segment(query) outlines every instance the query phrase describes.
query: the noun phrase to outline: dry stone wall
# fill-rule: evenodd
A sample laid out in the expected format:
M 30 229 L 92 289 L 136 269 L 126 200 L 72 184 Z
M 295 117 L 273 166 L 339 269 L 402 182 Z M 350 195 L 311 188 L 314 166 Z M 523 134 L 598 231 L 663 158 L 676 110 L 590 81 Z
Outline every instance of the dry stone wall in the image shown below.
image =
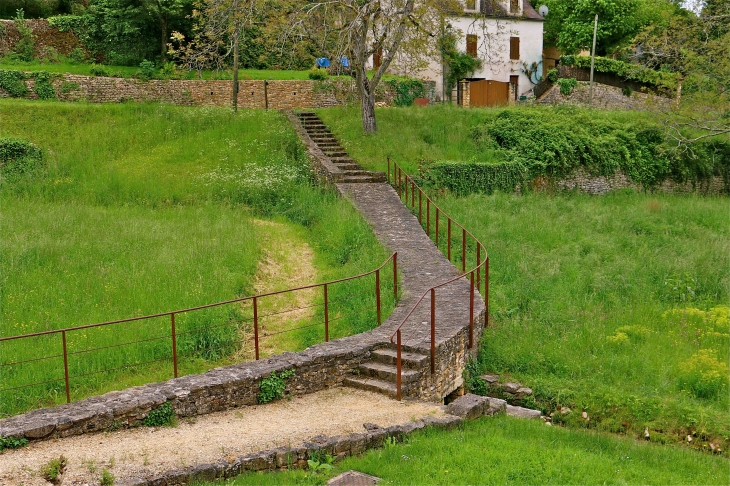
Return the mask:
M 228 107 L 232 105 L 232 81 L 222 80 L 151 80 L 147 81 L 131 78 L 101 77 L 66 74 L 54 76 L 52 82 L 58 99 L 62 101 L 86 101 L 94 103 L 115 103 L 131 101 L 158 102 L 189 106 L 213 106 Z M 299 80 L 239 80 L 238 104 L 240 108 L 289 110 L 297 108 L 318 108 L 348 104 L 358 99 L 353 79 L 333 79 L 325 81 Z M 395 96 L 392 88 L 384 82 L 375 99 L 382 104 L 391 105 Z M 39 98 L 33 91 L 33 79 L 27 79 L 26 84 L 29 89 L 28 99 Z M 0 88 L 0 98 L 11 96 Z
M 591 194 L 605 194 L 611 191 L 625 189 L 643 190 L 642 186 L 634 182 L 623 173 L 618 172 L 611 176 L 594 176 L 581 168 L 566 178 L 552 183 L 553 187 L 559 190 L 574 190 Z M 730 193 L 730 185 L 721 176 L 715 176 L 706 180 L 679 182 L 668 179 L 650 189 L 651 192 L 682 194 L 696 193 L 704 195 L 717 195 Z M 546 181 L 534 180 L 533 185 L 535 189 L 548 189 Z
M 660 108 L 668 108 L 673 100 L 663 97 L 636 91 L 632 91 L 629 96 L 624 95 L 621 88 L 595 83 L 593 89 L 593 103 L 590 102 L 590 88 L 588 82 L 579 81 L 570 95 L 564 95 L 560 93 L 560 88 L 557 84 L 550 88 L 537 102 L 541 104 L 552 105 L 562 105 L 566 104 L 611 110 L 646 110 Z
M 56 27 L 51 27 L 46 19 L 30 19 L 25 21 L 31 30 L 34 36 L 34 54 L 36 58 L 42 57 L 50 47 L 62 55 L 67 55 L 77 48 L 84 46 L 74 32 L 61 32 Z M 10 20 L 0 20 L 0 31 L 4 26 L 5 35 L 0 37 L 0 57 L 1 57 L 11 52 L 13 47 L 20 39 L 20 34 L 14 22 Z

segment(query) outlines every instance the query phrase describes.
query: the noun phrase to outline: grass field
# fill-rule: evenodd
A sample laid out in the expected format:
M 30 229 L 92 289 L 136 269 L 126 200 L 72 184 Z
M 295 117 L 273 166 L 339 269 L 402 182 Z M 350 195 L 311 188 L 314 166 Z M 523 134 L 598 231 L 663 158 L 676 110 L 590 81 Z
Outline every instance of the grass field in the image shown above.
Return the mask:
M 388 257 L 364 221 L 349 203 L 312 185 L 305 153 L 285 118 L 276 112 L 242 111 L 237 117 L 227 110 L 178 108 L 155 105 L 86 105 L 5 100 L 0 113 L 0 136 L 25 137 L 46 151 L 45 168 L 14 181 L 3 181 L 0 203 L 2 212 L 0 322 L 0 336 L 18 335 L 175 310 L 293 286 L 287 277 L 301 285 L 345 277 L 375 268 Z M 96 374 L 72 379 L 72 398 L 171 376 L 169 318 L 69 334 L 70 375 Z M 233 341 L 248 336 L 251 309 L 238 304 L 178 317 L 178 330 L 180 350 L 188 356 L 181 363 L 182 372 L 200 371 L 225 362 L 230 353 L 239 358 Z M 0 369 L 4 389 L 63 377 L 60 335 L 33 339 L 22 345 L 4 343 L 0 355 L 3 364 L 46 356 L 55 358 Z M 41 386 L 1 393 L 0 415 L 65 400 L 62 380 Z M 272 265 L 270 251 L 281 239 L 296 248 L 308 247 L 309 282 L 299 282 L 296 270 Z M 359 332 L 375 325 L 374 310 L 333 323 L 332 337 Z M 330 313 L 344 316 L 374 303 L 374 296 L 365 295 L 340 302 Z M 321 326 L 298 332 L 287 342 L 298 350 L 324 338 Z M 330 288 L 332 301 L 374 288 L 371 280 Z M 132 372 L 96 373 L 101 370 L 156 359 L 163 360 Z M 148 343 L 88 353 L 84 350 L 149 338 Z M 299 320 L 322 322 L 319 309 Z M 310 295 L 307 304 L 321 304 L 321 295 Z M 227 324 L 217 330 L 202 331 L 203 326 Z M 385 290 L 386 307 L 393 304 Z
M 490 257 L 492 327 L 484 334 L 479 361 L 482 372 L 499 372 L 535 389 L 535 399 L 523 404 L 552 411 L 566 405 L 576 412 L 556 419 L 575 427 L 588 427 L 640 437 L 648 426 L 656 442 L 685 442 L 688 434 L 694 435 L 693 447 L 707 448 L 710 442 L 727 447 L 730 442 L 728 383 L 728 301 L 730 238 L 727 199 L 714 197 L 672 196 L 623 192 L 601 197 L 573 194 L 553 195 L 535 193 L 519 196 L 504 194 L 467 196 L 435 195 L 445 211 L 472 231 L 487 247 Z M 469 134 L 471 127 L 495 116 L 497 110 L 461 110 L 450 107 L 377 110 L 379 129 L 375 135 L 361 134 L 359 112 L 354 109 L 320 110 L 321 116 L 357 160 L 374 169 L 384 170 L 386 157 L 392 157 L 414 175 L 424 160 L 491 160 L 490 151 L 479 151 Z M 597 112 L 593 115 L 632 123 L 648 115 L 632 112 Z M 580 416 L 584 407 L 591 419 L 587 422 Z
M 30 62 L 15 61 L 3 57 L 0 61 L 0 69 L 17 70 L 33 72 L 38 71 L 44 71 L 52 73 L 66 73 L 80 75 L 90 75 L 91 64 L 83 63 L 73 63 L 63 60 L 54 63 L 35 60 Z M 286 70 L 269 70 L 239 69 L 239 79 L 244 80 L 308 80 L 308 71 Z M 136 77 L 140 67 L 129 66 L 103 65 L 104 70 L 111 76 L 127 78 Z M 202 72 L 202 79 L 233 79 L 231 70 L 218 72 L 206 70 Z M 189 74 L 190 79 L 200 79 L 196 71 Z M 187 72 L 182 72 L 183 77 L 189 76 Z
M 412 485 L 453 484 L 631 484 L 727 484 L 730 479 L 727 459 L 671 447 L 663 447 L 600 434 L 545 426 L 541 421 L 522 421 L 502 416 L 469 422 L 454 431 L 447 432 L 431 429 L 411 435 L 404 444 L 388 445 L 383 449 L 370 451 L 358 458 L 346 458 L 330 472 L 317 474 L 309 471 L 296 470 L 279 473 L 248 473 L 226 482 L 201 484 L 257 485 L 300 484 L 326 484 L 327 479 L 352 469 L 381 478 L 381 484 Z

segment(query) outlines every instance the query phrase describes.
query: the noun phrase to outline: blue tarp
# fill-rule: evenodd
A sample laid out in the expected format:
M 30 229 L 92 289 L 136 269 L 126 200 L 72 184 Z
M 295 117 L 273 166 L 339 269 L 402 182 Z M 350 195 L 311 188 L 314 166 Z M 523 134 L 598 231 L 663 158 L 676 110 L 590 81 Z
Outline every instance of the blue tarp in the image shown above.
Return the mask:
M 316 66 L 322 68 L 326 68 L 330 66 L 330 62 L 329 59 L 325 58 L 317 58 L 316 61 Z
M 345 56 L 341 56 L 339 60 L 340 64 L 345 68 L 349 68 L 349 61 L 347 57 Z

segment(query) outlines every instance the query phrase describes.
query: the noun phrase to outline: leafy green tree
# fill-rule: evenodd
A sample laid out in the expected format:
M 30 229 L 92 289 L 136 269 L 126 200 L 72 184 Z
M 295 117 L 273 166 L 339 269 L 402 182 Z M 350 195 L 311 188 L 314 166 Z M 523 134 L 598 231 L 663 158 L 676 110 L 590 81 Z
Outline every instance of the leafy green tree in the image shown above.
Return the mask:
M 644 26 L 665 21 L 678 7 L 669 0 L 544 0 L 550 9 L 545 24 L 545 36 L 546 44 L 555 46 L 568 55 L 584 49 L 591 49 L 595 15 L 599 15 L 596 54 L 606 55 L 627 44 Z

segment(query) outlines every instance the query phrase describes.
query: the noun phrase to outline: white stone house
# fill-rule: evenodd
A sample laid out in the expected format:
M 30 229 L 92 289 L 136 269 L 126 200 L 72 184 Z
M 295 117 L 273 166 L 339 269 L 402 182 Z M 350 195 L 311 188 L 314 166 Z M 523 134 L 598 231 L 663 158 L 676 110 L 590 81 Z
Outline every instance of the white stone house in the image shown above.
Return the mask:
M 481 84 L 486 91 L 488 84 L 497 87 L 496 99 L 490 94 L 490 104 L 500 104 L 529 94 L 543 73 L 543 27 L 544 19 L 528 0 L 460 0 L 464 10 L 444 19 L 458 35 L 457 49 L 462 52 L 466 52 L 482 59 L 482 68 L 469 79 L 471 86 L 471 106 L 483 105 L 488 103 L 475 103 L 475 88 Z M 433 58 L 425 70 L 408 73 L 399 68 L 396 60 L 391 71 L 436 82 L 435 95 L 437 99 L 449 98 L 444 87 L 444 69 L 443 60 Z M 457 100 L 455 87 L 452 99 Z M 509 99 L 501 99 L 509 95 Z

